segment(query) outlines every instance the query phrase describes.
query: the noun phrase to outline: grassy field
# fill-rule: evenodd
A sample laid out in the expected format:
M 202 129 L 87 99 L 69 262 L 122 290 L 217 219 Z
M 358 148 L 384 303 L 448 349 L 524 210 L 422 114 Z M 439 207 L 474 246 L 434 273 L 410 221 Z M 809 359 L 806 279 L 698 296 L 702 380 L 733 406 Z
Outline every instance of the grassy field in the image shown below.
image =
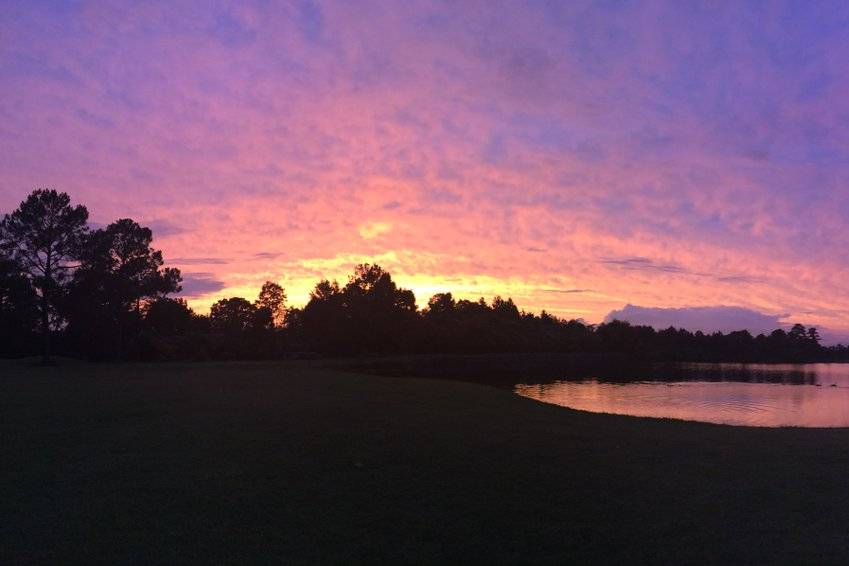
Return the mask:
M 469 383 L 353 375 L 314 362 L 117 365 L 68 364 L 42 369 L 23 362 L 0 362 L 0 563 L 169 563 L 190 561 L 220 563 L 400 563 L 467 562 L 561 563 L 568 562 L 847 562 L 849 558 L 849 430 L 748 429 L 581 413 L 513 396 L 510 392 Z

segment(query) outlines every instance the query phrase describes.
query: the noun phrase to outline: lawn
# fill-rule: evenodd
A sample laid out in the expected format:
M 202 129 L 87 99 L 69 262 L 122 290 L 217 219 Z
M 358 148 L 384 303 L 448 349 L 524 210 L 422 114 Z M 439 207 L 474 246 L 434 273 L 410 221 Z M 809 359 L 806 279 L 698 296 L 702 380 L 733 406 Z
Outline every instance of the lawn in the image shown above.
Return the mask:
M 0 362 L 0 563 L 170 563 L 179 562 L 250 563 L 617 562 L 848 562 L 849 554 L 849 430 L 752 429 L 582 413 L 518 397 L 505 390 L 463 382 L 349 374 L 318 361 L 277 363 L 218 363 L 95 365 L 68 362 L 44 369 L 25 362 Z

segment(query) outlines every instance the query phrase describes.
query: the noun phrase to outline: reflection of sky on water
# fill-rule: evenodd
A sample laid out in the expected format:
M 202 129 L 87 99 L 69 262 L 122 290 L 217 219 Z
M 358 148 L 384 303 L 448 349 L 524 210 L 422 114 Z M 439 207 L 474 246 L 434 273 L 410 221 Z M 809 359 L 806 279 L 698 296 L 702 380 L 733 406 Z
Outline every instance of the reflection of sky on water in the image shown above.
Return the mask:
M 517 385 L 515 391 L 520 395 L 546 402 L 586 411 L 691 420 L 735 425 L 762 426 L 849 427 L 849 365 L 831 364 L 789 365 L 690 364 L 686 381 L 646 381 L 630 383 L 601 382 L 597 380 L 563 381 L 537 385 Z M 745 381 L 717 381 L 717 375 L 723 374 L 750 378 Z M 692 381 L 698 368 L 712 375 L 710 381 Z

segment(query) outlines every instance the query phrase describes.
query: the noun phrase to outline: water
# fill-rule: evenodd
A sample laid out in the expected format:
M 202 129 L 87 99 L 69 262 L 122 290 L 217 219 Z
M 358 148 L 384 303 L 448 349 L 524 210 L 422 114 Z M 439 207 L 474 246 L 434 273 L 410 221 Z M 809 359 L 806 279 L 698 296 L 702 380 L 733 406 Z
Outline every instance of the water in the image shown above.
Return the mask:
M 772 427 L 787 426 L 810 427 L 849 427 L 849 364 L 757 365 L 727 364 L 689 364 L 677 366 L 678 380 L 670 377 L 670 367 L 666 366 L 655 376 L 643 381 L 625 383 L 607 380 L 559 381 L 542 384 L 517 384 L 514 390 L 518 394 L 545 402 L 587 411 L 637 416 L 660 417 L 736 425 Z

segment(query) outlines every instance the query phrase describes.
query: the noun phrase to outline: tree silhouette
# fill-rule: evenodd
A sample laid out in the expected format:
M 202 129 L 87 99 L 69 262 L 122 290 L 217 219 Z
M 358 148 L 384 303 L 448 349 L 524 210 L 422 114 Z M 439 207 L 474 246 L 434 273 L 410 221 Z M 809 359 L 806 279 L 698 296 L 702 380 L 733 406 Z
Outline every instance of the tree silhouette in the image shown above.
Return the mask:
M 804 342 L 807 338 L 807 331 L 804 325 L 798 323 L 794 324 L 790 331 L 789 330 L 788 336 L 791 340 L 799 342 Z
M 286 301 L 287 297 L 284 289 L 278 284 L 267 280 L 262 287 L 255 305 L 259 309 L 265 309 L 269 316 L 274 327 L 279 327 L 283 326 L 286 316 Z
M 334 281 L 322 280 L 310 294 L 310 299 L 299 319 L 306 341 L 322 351 L 338 353 L 378 353 L 390 351 L 399 351 L 403 342 L 410 339 L 417 315 L 414 296 L 411 291 L 398 288 L 391 276 L 378 265 L 359 264 L 343 289 Z
M 318 283 L 310 294 L 310 300 L 313 301 L 324 302 L 332 300 L 335 297 L 341 294 L 341 290 L 338 283 L 335 281 L 332 282 L 325 279 Z
M 189 307 L 184 299 L 165 297 L 160 297 L 146 306 L 144 319 L 145 326 L 159 336 L 170 337 L 186 334 L 192 331 L 197 318 L 193 310 Z
M 51 353 L 51 317 L 54 313 L 59 299 L 66 285 L 70 273 L 75 266 L 87 229 L 88 210 L 82 205 L 72 206 L 68 195 L 51 189 L 38 189 L 29 195 L 16 210 L 5 216 L 0 224 L 0 246 L 6 256 L 11 258 L 29 278 L 39 297 L 42 343 L 42 362 L 49 363 Z
M 432 296 L 429 300 L 427 306 L 424 311 L 425 316 L 440 317 L 448 316 L 455 311 L 456 303 L 451 293 L 439 293 Z
M 212 305 L 210 313 L 210 322 L 213 330 L 221 332 L 233 334 L 242 332 L 254 328 L 256 324 L 256 307 L 247 300 L 240 297 L 234 297 L 219 300 Z
M 10 259 L 0 256 L 0 353 L 11 354 L 27 352 L 27 344 L 38 324 L 38 309 L 37 296 L 30 280 L 22 274 L 18 265 Z
M 90 233 L 86 238 L 80 254 L 80 267 L 75 271 L 68 296 L 67 307 L 70 334 L 86 341 L 88 350 L 98 352 L 98 357 L 123 357 L 141 328 L 142 308 L 146 303 L 180 290 L 181 273 L 175 268 L 163 268 L 162 252 L 151 248 L 152 231 L 129 219 L 121 219 L 104 228 Z
M 0 356 L 32 354 L 36 335 L 41 334 L 43 359 L 48 362 L 53 348 L 64 354 L 94 358 L 149 359 L 265 358 L 283 355 L 448 353 L 464 354 L 540 352 L 601 355 L 598 359 L 625 359 L 631 362 L 654 361 L 772 362 L 849 361 L 849 346 L 821 346 L 818 329 L 800 324 L 756 336 L 746 331 L 706 333 L 671 327 L 661 330 L 616 320 L 593 326 L 578 320 L 564 320 L 543 310 L 539 315 L 521 310 L 510 298 L 494 297 L 490 305 L 485 299 L 456 299 L 450 292 L 435 294 L 419 312 L 413 291 L 399 287 L 388 272 L 376 264 L 358 264 L 344 285 L 325 279 L 318 282 L 304 308 L 287 307 L 285 290 L 276 283 L 266 281 L 254 303 L 240 297 L 221 299 L 213 305 L 209 316 L 195 314 L 184 300 L 167 297 L 180 289 L 180 271 L 164 267 L 161 252 L 152 248 L 152 231 L 125 218 L 89 233 L 85 206 L 73 206 L 67 194 L 44 189 L 34 191 L 15 211 L 0 218 Z
M 506 299 L 506 300 L 499 296 L 497 296 L 493 299 L 492 308 L 495 314 L 507 320 L 516 320 L 521 316 L 518 309 L 511 298 Z

